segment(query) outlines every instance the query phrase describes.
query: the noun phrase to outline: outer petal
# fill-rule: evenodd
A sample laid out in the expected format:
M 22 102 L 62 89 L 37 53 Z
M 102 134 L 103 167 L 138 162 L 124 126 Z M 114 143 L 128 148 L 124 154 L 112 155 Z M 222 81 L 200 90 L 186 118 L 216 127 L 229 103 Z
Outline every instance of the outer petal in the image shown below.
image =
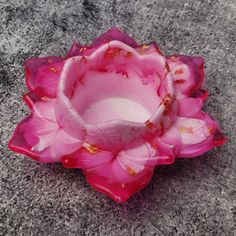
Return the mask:
M 140 190 L 146 186 L 152 177 L 154 168 L 150 168 L 149 171 L 145 171 L 145 172 L 134 175 L 128 174 L 126 170 L 125 170 L 118 164 L 115 159 L 112 164 L 108 163 L 99 167 L 92 169 L 84 169 L 84 173 L 89 184 L 97 190 L 107 195 L 117 202 L 124 202 L 129 198 L 136 192 Z
M 154 42 L 151 42 L 153 43 L 141 45 L 134 49 L 140 54 L 143 55 L 148 55 L 161 56 L 165 56 L 160 49 L 158 45 Z
M 118 29 L 114 27 L 113 27 L 103 34 L 94 40 L 91 46 L 94 47 L 96 47 L 113 40 L 117 40 L 122 42 L 134 48 L 137 47 L 138 47 L 138 45 L 135 41 L 135 40 L 131 38 L 131 37 L 126 34 L 122 32 Z
M 203 58 L 199 57 L 193 57 L 181 55 L 175 55 L 177 56 L 172 56 L 168 57 L 168 62 L 174 82 L 174 85 L 176 93 L 176 97 L 179 99 L 187 96 L 191 96 L 196 91 L 201 88 L 202 85 L 204 80 L 204 73 L 203 66 L 204 62 Z
M 51 57 L 37 58 L 33 58 L 28 60 L 25 62 L 26 84 L 30 91 L 34 92 L 40 97 L 47 96 L 51 97 L 55 97 L 55 93 L 58 79 L 64 62 L 64 59 L 59 57 L 55 57 Z
M 199 89 L 195 91 L 191 96 L 194 98 L 202 98 L 200 99 L 204 102 L 207 98 L 208 96 L 208 92 L 206 90 L 202 89 Z
M 160 141 L 158 137 L 154 142 L 153 140 L 153 145 L 157 150 L 157 154 L 159 158 L 158 159 L 158 163 L 155 164 L 158 165 L 169 165 L 174 163 L 175 159 L 175 155 L 173 146 L 171 145 L 166 144 L 161 142 L 161 139 Z
M 100 150 L 95 153 L 91 153 L 87 150 L 85 148 L 81 148 L 81 149 L 70 155 L 66 156 L 63 157 L 62 162 L 65 168 L 77 168 L 88 169 L 97 167 L 103 165 L 112 161 L 114 157 L 114 155 L 112 152 L 108 151 L 102 151 Z
M 122 42 L 134 48 L 137 47 L 138 47 L 138 45 L 131 37 L 126 34 L 122 32 L 118 29 L 114 27 L 113 27 L 103 34 L 97 38 L 93 41 L 92 45 L 88 46 L 82 46 L 78 44 L 73 44 L 69 52 L 66 57 L 67 58 L 74 56 L 88 56 L 92 54 L 97 48 L 104 44 L 109 42 L 113 40 L 117 40 Z
M 35 85 L 36 86 L 34 91 L 38 96 L 42 97 L 44 96 L 52 98 L 56 97 L 57 86 L 59 79 L 60 75 L 64 62 L 59 62 L 61 63 L 54 63 L 48 66 L 48 65 L 40 67 L 38 70 L 38 72 L 34 79 Z
M 105 161 L 104 153 L 99 155 L 104 155 L 100 160 L 93 160 L 97 163 L 96 166 L 91 163 L 89 163 L 91 158 L 99 158 L 99 156 L 85 156 L 81 155 L 78 161 L 80 167 L 85 167 L 84 173 L 88 181 L 94 188 L 103 193 L 109 196 L 117 202 L 123 202 L 127 200 L 130 196 L 144 187 L 150 180 L 152 176 L 155 165 L 160 164 L 168 163 L 169 157 L 157 155 L 157 150 L 148 143 L 144 141 L 140 140 L 135 141 L 125 147 L 122 151 L 117 154 L 116 158 L 108 158 L 109 154 L 105 157 L 107 161 Z M 84 162 L 86 157 L 86 163 Z M 98 161 L 100 162 L 98 166 Z
M 180 103 L 180 114 L 186 117 L 177 117 L 176 121 L 169 130 L 162 135 L 159 139 L 161 143 L 174 149 L 176 156 L 181 157 L 191 157 L 199 155 L 211 149 L 224 143 L 225 139 L 219 130 L 217 123 L 208 116 L 208 115 L 201 111 L 197 111 L 201 108 L 197 106 L 198 101 L 194 101 L 188 97 L 187 101 L 186 99 Z M 188 111 L 184 106 L 188 103 L 192 104 Z
M 179 105 L 178 116 L 181 117 L 194 117 L 201 111 L 202 105 L 203 102 L 201 98 L 194 98 L 189 97 L 182 99 L 178 101 Z
M 92 173 L 88 170 L 84 170 L 84 174 L 89 184 L 95 188 L 98 191 L 108 196 L 114 200 L 115 202 L 122 203 L 129 199 L 132 195 L 142 189 L 148 184 L 152 177 L 153 173 L 153 171 L 148 172 L 147 174 L 142 176 L 139 180 L 132 182 L 133 183 L 122 184 L 118 182 L 111 182 L 105 177 Z
M 39 161 L 40 160 L 40 156 L 39 153 L 37 153 L 31 150 L 31 148 L 32 146 L 28 144 L 24 137 L 25 130 L 24 125 L 26 123 L 33 117 L 29 116 L 28 117 L 21 121 L 17 126 L 15 130 L 13 135 L 8 144 L 8 146 L 12 151 L 20 153 L 28 156 L 35 160 Z M 38 140 L 38 139 L 36 137 L 35 142 L 36 144 Z
M 25 154 L 39 161 L 44 162 L 59 162 L 62 156 L 73 152 L 81 146 L 81 141 L 69 135 L 61 128 L 57 122 L 54 111 L 54 101 L 44 102 L 35 102 L 33 109 L 32 114 L 21 122 L 17 127 L 15 132 L 12 138 L 9 143 L 9 147 L 14 151 Z
M 122 42 L 134 48 L 139 46 L 138 45 L 134 39 L 133 39 L 129 36 L 118 29 L 114 27 L 113 27 L 103 34 L 94 40 L 91 46 L 83 46 L 77 43 L 74 43 L 66 56 L 66 60 L 67 59 L 74 56 L 88 56 L 93 52 L 100 46 L 103 44 L 113 40 L 117 40 Z
M 88 56 L 92 54 L 98 47 L 98 46 L 81 45 L 77 43 L 74 43 L 71 47 L 68 53 L 65 58 L 67 59 L 71 57 L 80 56 Z
M 70 49 L 65 58 L 66 59 L 70 58 L 71 57 L 78 56 L 82 55 L 83 50 L 83 46 L 77 43 L 73 43 L 73 44 Z
M 27 92 L 29 93 L 25 93 L 23 96 L 23 99 L 24 101 L 30 109 L 33 109 L 34 103 L 40 100 L 38 96 L 32 92 Z

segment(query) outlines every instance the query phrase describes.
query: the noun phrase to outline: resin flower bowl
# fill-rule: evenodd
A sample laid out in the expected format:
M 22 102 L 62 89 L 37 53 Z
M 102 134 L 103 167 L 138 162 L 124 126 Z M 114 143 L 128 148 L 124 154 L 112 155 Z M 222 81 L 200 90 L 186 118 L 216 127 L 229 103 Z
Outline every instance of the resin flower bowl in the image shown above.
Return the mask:
M 187 158 L 199 155 L 219 145 L 223 144 L 225 140 L 218 127 L 217 123 L 208 115 L 201 110 L 203 103 L 207 96 L 207 92 L 201 88 L 204 80 L 203 61 L 202 57 L 193 57 L 180 55 L 172 56 L 165 56 L 155 43 L 142 45 L 138 45 L 134 40 L 117 29 L 112 28 L 93 42 L 91 46 L 82 46 L 75 43 L 65 58 L 52 56 L 43 58 L 35 58 L 27 60 L 25 64 L 26 81 L 29 92 L 24 95 L 24 100 L 31 110 L 31 114 L 19 123 L 9 143 L 9 149 L 24 154 L 40 162 L 48 163 L 61 162 L 65 168 L 81 168 L 88 182 L 97 190 L 107 195 L 117 202 L 124 202 L 133 194 L 146 186 L 152 177 L 155 166 L 160 165 L 172 164 L 176 158 L 183 157 Z

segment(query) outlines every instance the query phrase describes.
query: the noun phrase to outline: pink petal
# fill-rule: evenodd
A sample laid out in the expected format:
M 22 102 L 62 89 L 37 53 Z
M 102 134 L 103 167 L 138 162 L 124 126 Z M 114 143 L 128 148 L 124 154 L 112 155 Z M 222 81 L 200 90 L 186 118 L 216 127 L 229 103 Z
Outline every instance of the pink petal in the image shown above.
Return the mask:
M 99 150 L 96 154 L 91 154 L 83 148 L 70 155 L 66 156 L 63 157 L 62 162 L 65 168 L 76 168 L 89 169 L 97 167 L 104 164 L 112 161 L 113 157 L 114 156 L 112 152 L 107 151 L 103 151 Z
M 201 98 L 194 98 L 188 97 L 180 100 L 178 100 L 179 105 L 179 109 L 178 114 L 180 117 L 195 117 L 201 110 L 202 106 L 202 102 L 203 102 Z
M 191 157 L 199 155 L 211 149 L 224 143 L 225 139 L 219 130 L 217 123 L 213 120 L 206 114 L 204 112 L 200 111 L 192 118 L 178 117 L 176 121 L 168 131 L 159 138 L 160 142 L 165 145 L 170 146 L 172 145 L 175 151 L 176 156 L 181 157 Z
M 191 97 L 196 98 L 202 98 L 200 99 L 204 102 L 207 98 L 208 96 L 208 92 L 206 90 L 202 89 L 199 89 L 195 91 L 191 96 Z
M 175 89 L 177 98 L 182 98 L 186 96 L 191 96 L 196 91 L 201 88 L 204 78 L 204 73 L 203 66 L 204 62 L 203 58 L 199 57 L 193 57 L 181 55 L 175 55 L 177 56 L 172 56 L 168 57 L 168 62 L 174 82 Z
M 25 93 L 23 96 L 23 99 L 24 101 L 30 109 L 34 109 L 33 108 L 35 102 L 40 100 L 38 96 L 34 93 L 32 92 L 27 92 L 29 93 Z
M 158 137 L 153 144 L 156 148 L 157 149 L 158 161 L 154 164 L 159 165 L 168 165 L 173 164 L 175 160 L 175 156 L 174 149 L 172 146 L 173 145 L 168 145 L 164 143 L 161 142 L 161 139 L 160 141 Z
M 35 160 L 39 161 L 40 159 L 39 153 L 37 153 L 31 150 L 31 146 L 27 143 L 24 137 L 24 134 L 25 130 L 24 125 L 28 122 L 31 117 L 32 116 L 28 116 L 18 124 L 15 130 L 13 135 L 8 144 L 8 146 L 12 151 L 20 153 L 28 156 Z M 35 138 L 34 143 L 37 143 L 38 139 L 36 139 Z
M 62 157 L 69 154 L 74 152 L 83 145 L 81 141 L 76 139 L 65 132 L 64 130 L 60 129 L 60 131 L 59 129 L 54 137 L 52 144 L 46 149 L 42 152 L 41 157 L 43 160 L 44 158 L 44 162 L 60 162 L 62 161 Z
M 117 158 L 117 166 L 119 166 L 124 169 L 127 175 L 127 171 L 131 170 L 132 171 L 136 174 L 146 171 L 145 169 L 151 166 L 155 166 L 158 161 L 158 158 L 156 149 L 152 147 L 149 143 L 141 139 L 138 139 L 126 145 L 123 149 L 123 150 L 118 153 Z M 117 172 L 117 176 L 119 176 L 120 175 L 118 171 L 114 169 L 114 172 Z
M 83 49 L 82 51 L 83 46 L 77 43 L 73 43 L 73 44 L 70 49 L 65 58 L 66 59 L 70 58 L 71 57 L 82 55 Z
M 120 203 L 127 201 L 133 194 L 139 191 L 145 187 L 148 184 L 152 177 L 153 173 L 153 171 L 148 172 L 144 175 L 140 177 L 141 178 L 136 181 L 129 183 L 125 184 L 117 182 L 109 181 L 109 178 L 104 177 L 92 172 L 89 170 L 84 170 L 84 174 L 89 184 L 93 187 L 98 191 L 108 196 L 114 200 L 115 202 Z
M 134 48 L 137 47 L 138 47 L 138 45 L 135 41 L 135 40 L 131 38 L 131 37 L 126 34 L 122 32 L 118 29 L 114 27 L 113 27 L 103 34 L 94 40 L 91 46 L 94 47 L 96 47 L 108 42 L 112 41 L 113 40 L 117 40 L 122 42 Z
M 62 68 L 64 59 L 59 57 L 55 57 L 51 56 L 53 57 L 35 58 L 29 59 L 25 62 L 26 84 L 30 91 L 34 92 L 39 96 L 41 97 L 46 96 L 54 97 L 55 95 L 55 88 L 56 84 L 55 81 L 55 77 L 59 77 L 61 69 Z M 47 70 L 42 71 L 42 69 L 40 70 L 41 67 L 48 68 Z M 47 81 L 47 80 L 52 77 L 53 77 L 52 82 L 51 80 Z M 39 71 L 41 72 L 41 75 L 38 75 Z M 53 88 L 47 87 L 48 86 L 53 86 Z M 46 78 L 43 77 L 46 76 Z M 43 84 L 40 83 L 43 82 Z M 56 68 L 53 67 L 55 66 Z
M 213 120 L 212 119 L 210 116 L 203 112 L 200 112 L 197 117 L 198 119 L 203 120 L 206 124 L 208 130 L 210 134 L 205 140 L 200 143 L 192 145 L 183 145 L 183 146 L 178 155 L 180 157 L 191 157 L 199 155 L 210 150 L 215 147 L 216 147 L 225 143 L 225 137 L 224 137 L 219 129 L 217 122 Z
M 157 152 L 155 148 L 151 147 L 151 145 L 142 140 L 136 140 L 125 147 L 113 160 L 111 158 L 107 162 L 100 160 L 100 165 L 93 165 L 91 161 L 86 160 L 89 168 L 85 168 L 84 173 L 88 181 L 93 187 L 99 191 L 104 193 L 112 198 L 118 202 L 122 202 L 126 200 L 133 194 L 141 189 L 149 182 L 153 172 L 155 165 L 160 164 L 168 164 L 173 163 L 173 154 L 171 157 L 163 156 L 156 156 Z M 76 159 L 76 164 L 81 162 L 81 158 L 84 166 L 85 159 L 82 155 Z M 93 162 L 99 162 L 96 160 L 98 153 L 94 156 L 88 156 L 89 158 L 93 158 Z M 157 154 L 164 154 L 164 150 L 160 150 Z M 69 162 L 70 157 L 68 157 Z
M 38 70 L 37 74 L 34 79 L 35 85 L 36 86 L 34 91 L 38 96 L 42 97 L 44 96 L 52 98 L 56 97 L 57 86 L 59 79 L 60 75 L 64 62 L 59 62 L 61 63 L 53 63 L 48 66 L 48 65 L 40 67 Z
M 17 127 L 15 132 L 12 138 L 9 143 L 9 147 L 13 150 L 27 155 L 39 161 L 44 162 L 56 162 L 60 161 L 61 157 L 70 153 L 72 153 L 76 150 L 81 147 L 81 141 L 73 137 L 68 134 L 61 128 L 57 122 L 54 110 L 54 101 L 44 102 L 39 101 L 34 104 L 31 115 L 20 123 Z

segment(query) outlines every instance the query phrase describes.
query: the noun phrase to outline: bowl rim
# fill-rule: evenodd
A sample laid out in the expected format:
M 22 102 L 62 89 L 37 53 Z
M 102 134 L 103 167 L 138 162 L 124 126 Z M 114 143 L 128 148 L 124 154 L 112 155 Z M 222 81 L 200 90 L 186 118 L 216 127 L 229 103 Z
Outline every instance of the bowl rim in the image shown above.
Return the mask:
M 90 55 L 76 56 L 66 59 L 62 70 L 60 75 L 59 80 L 57 91 L 57 98 L 60 104 L 61 104 L 68 109 L 68 115 L 78 122 L 78 126 L 79 125 L 87 129 L 91 129 L 95 128 L 97 129 L 110 128 L 114 126 L 130 126 L 138 128 L 147 128 L 147 121 L 151 124 L 156 127 L 158 123 L 161 119 L 166 108 L 165 103 L 165 98 L 161 101 L 157 108 L 151 115 L 146 122 L 131 121 L 123 119 L 116 119 L 103 122 L 95 124 L 90 124 L 85 122 L 79 113 L 74 108 L 71 103 L 69 98 L 65 95 L 64 91 L 65 83 L 68 78 L 67 73 L 73 63 L 79 62 L 83 59 L 86 59 L 86 61 L 92 60 L 109 49 L 114 48 L 119 48 L 127 52 L 131 52 L 133 57 L 138 60 L 144 61 L 148 59 L 152 60 L 157 61 L 163 65 L 163 70 L 166 70 L 167 90 L 168 99 L 172 99 L 174 94 L 173 79 L 168 64 L 167 58 L 163 55 L 161 55 L 157 50 L 155 54 L 141 54 L 133 48 L 122 42 L 117 40 L 113 40 L 103 44 L 97 48 Z

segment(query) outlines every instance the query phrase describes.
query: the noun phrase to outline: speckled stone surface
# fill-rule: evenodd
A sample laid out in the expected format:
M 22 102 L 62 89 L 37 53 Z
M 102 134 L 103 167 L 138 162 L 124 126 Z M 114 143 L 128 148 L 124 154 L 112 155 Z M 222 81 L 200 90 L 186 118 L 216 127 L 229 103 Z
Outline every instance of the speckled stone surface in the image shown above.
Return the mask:
M 78 1 L 74 0 L 47 1 L 43 0 L 0 0 L 0 167 L 0 235 L 55 235 L 59 236 L 70 235 L 206 235 L 236 235 L 236 76 L 235 47 L 236 17 L 236 0 L 149 0 Z M 158 167 L 150 184 L 126 203 L 121 206 L 89 187 L 80 170 L 65 170 L 60 164 L 53 165 L 39 164 L 26 157 L 10 152 L 7 148 L 7 143 L 16 125 L 29 111 L 20 98 L 26 90 L 24 79 L 23 63 L 26 58 L 53 54 L 64 55 L 74 41 L 86 44 L 112 26 L 119 27 L 141 42 L 157 41 L 164 53 L 179 53 L 204 56 L 206 61 L 205 68 L 205 88 L 209 90 L 209 96 L 204 109 L 211 114 L 221 123 L 221 127 L 228 140 L 225 145 L 194 159 L 178 159 L 173 166 Z

